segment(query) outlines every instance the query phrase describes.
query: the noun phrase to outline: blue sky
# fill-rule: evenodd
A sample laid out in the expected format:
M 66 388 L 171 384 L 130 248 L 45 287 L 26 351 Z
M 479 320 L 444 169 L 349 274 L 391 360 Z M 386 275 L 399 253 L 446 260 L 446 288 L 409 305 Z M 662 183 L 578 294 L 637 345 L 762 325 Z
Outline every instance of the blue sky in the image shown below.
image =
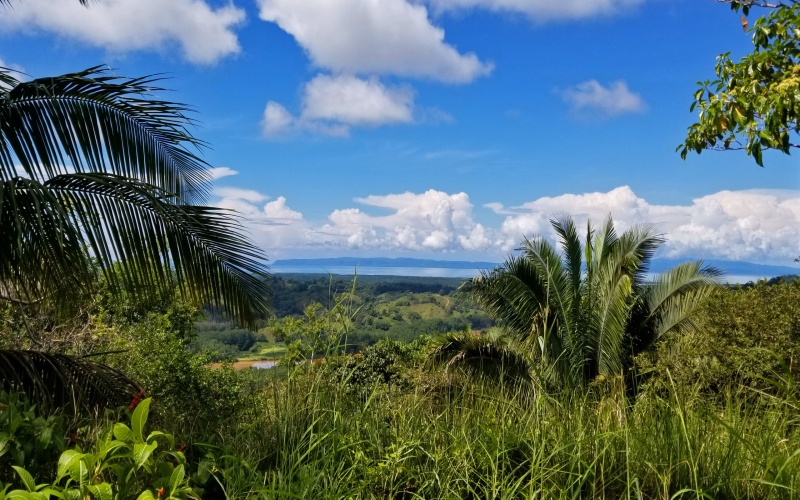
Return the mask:
M 36 77 L 64 73 L 104 63 L 125 77 L 165 72 L 171 92 L 159 96 L 194 105 L 200 126 L 193 132 L 212 146 L 204 154 L 217 173 L 213 203 L 238 210 L 248 218 L 253 237 L 272 259 L 335 256 L 391 256 L 498 261 L 526 235 L 548 234 L 548 218 L 554 213 L 570 213 L 583 223 L 588 217 L 599 223 L 609 212 L 622 228 L 644 222 L 658 223 L 668 237 L 663 256 L 711 258 L 789 265 L 800 252 L 800 162 L 798 158 L 768 153 L 762 169 L 741 152 L 706 152 L 683 161 L 674 151 L 695 116 L 688 111 L 696 81 L 712 78 L 716 55 L 730 51 L 735 59 L 751 50 L 749 36 L 743 32 L 738 15 L 713 0 L 239 0 L 224 3 L 208 0 L 99 0 L 86 9 L 75 0 L 13 0 L 13 8 L 0 7 L 0 63 Z

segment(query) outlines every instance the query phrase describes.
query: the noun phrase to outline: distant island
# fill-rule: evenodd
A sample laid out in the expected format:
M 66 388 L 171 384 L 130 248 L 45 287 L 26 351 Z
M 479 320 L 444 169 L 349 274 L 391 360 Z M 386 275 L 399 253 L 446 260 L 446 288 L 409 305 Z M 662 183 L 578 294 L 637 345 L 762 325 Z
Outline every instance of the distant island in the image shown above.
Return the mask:
M 497 266 L 498 262 L 432 260 L 428 259 L 404 258 L 372 258 L 341 257 L 337 258 L 303 259 L 289 259 L 277 260 L 273 263 L 273 267 L 346 267 L 387 267 L 461 269 L 491 269 Z
M 273 272 L 280 273 L 289 269 L 293 272 L 324 273 L 330 270 L 331 274 L 340 274 L 334 271 L 344 268 L 368 270 L 378 268 L 405 268 L 410 270 L 431 269 L 464 270 L 488 270 L 497 267 L 500 262 L 440 260 L 409 258 L 377 258 L 340 257 L 334 258 L 300 259 L 281 259 L 271 263 Z M 755 279 L 791 275 L 800 275 L 800 267 L 768 265 L 737 261 L 713 260 L 703 260 L 705 265 L 717 267 L 730 277 L 751 277 Z M 657 258 L 652 261 L 651 272 L 660 273 L 682 262 L 697 260 L 692 258 L 678 259 Z

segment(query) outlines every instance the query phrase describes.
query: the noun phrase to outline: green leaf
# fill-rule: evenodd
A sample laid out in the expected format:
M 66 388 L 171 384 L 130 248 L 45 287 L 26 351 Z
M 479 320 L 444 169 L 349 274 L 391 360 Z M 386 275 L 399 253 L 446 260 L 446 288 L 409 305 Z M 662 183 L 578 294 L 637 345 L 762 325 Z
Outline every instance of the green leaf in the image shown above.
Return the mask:
M 16 471 L 24 485 L 29 492 L 34 492 L 36 489 L 35 481 L 31 474 L 21 467 L 17 466 L 11 466 Z
M 149 413 L 151 398 L 146 398 L 139 403 L 132 414 L 131 421 L 132 432 L 137 443 L 143 443 L 144 441 L 143 432 Z
M 61 455 L 58 461 L 57 472 L 58 478 L 59 480 L 68 474 L 73 475 L 73 479 L 77 480 L 79 474 L 72 474 L 73 468 L 84 456 L 84 455 L 75 450 L 66 450 Z
M 113 428 L 113 434 L 115 438 L 121 441 L 128 443 L 134 443 L 134 433 L 128 426 L 123 423 L 116 423 Z
M 185 472 L 183 464 L 177 466 L 172 473 L 169 480 L 169 487 L 171 493 L 178 489 L 181 485 L 185 477 Z
M 154 450 L 157 448 L 158 444 L 155 442 L 149 444 L 143 443 L 138 443 L 134 445 L 133 456 L 136 467 L 140 468 L 145 465 Z
M 98 485 L 93 485 L 89 487 L 89 491 L 91 492 L 94 497 L 100 500 L 113 500 L 113 492 L 112 488 L 110 484 L 105 482 Z
M 156 498 L 151 490 L 147 489 L 142 492 L 137 498 L 137 500 L 153 500 Z

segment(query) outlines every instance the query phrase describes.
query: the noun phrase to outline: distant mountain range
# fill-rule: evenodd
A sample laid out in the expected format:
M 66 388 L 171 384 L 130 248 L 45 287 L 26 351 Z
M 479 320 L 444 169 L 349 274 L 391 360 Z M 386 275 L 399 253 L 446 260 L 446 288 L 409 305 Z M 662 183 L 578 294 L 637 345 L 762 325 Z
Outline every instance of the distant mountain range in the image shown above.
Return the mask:
M 302 259 L 290 259 L 276 260 L 271 266 L 274 272 L 280 273 L 282 268 L 293 268 L 293 273 L 298 269 L 308 269 L 308 272 L 318 272 L 322 269 L 340 267 L 374 268 L 379 267 L 387 268 L 470 269 L 491 269 L 497 266 L 498 262 L 474 261 L 454 261 L 408 258 L 371 258 L 341 257 L 339 258 Z M 766 265 L 735 261 L 713 260 L 704 260 L 704 264 L 716 267 L 724 271 L 728 275 L 763 277 L 772 277 L 786 275 L 800 275 L 800 267 Z M 651 272 L 662 272 L 682 262 L 695 259 L 654 259 L 651 266 Z

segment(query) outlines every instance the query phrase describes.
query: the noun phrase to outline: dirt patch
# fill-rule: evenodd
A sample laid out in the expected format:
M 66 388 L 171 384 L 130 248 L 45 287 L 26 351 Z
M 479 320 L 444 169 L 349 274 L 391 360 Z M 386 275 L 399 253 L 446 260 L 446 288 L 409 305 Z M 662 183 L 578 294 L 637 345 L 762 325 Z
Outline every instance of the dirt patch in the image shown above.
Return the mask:
M 277 362 L 277 360 L 271 359 L 264 359 L 262 360 L 255 360 L 237 361 L 233 363 L 233 368 L 238 371 L 244 369 L 251 368 L 255 364 L 273 362 Z M 221 363 L 213 363 L 211 366 L 214 368 L 218 368 L 221 367 Z

